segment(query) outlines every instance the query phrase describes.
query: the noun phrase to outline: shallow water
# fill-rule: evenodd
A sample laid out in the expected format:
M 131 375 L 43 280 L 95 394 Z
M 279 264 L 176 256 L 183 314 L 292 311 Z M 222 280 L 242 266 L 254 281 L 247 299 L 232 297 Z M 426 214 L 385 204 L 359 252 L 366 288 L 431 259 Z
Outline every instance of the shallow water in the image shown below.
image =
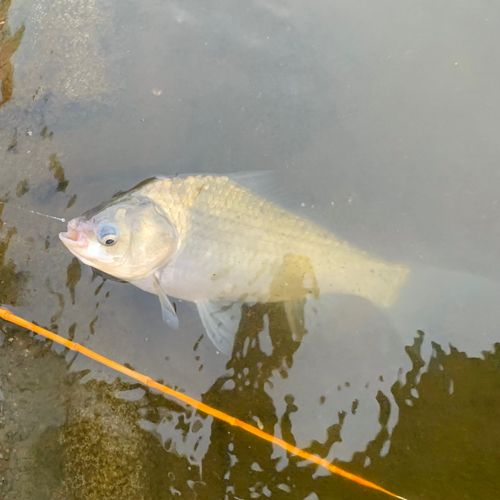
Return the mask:
M 89 2 L 16 0 L 0 2 L 0 163 L 1 181 L 0 300 L 19 314 L 224 411 L 324 457 L 409 499 L 498 498 L 500 349 L 495 293 L 486 287 L 477 305 L 454 313 L 444 332 L 394 334 L 381 316 L 366 303 L 340 302 L 335 317 L 321 324 L 318 336 L 306 335 L 300 345 L 292 340 L 280 305 L 255 307 L 241 326 L 232 360 L 216 352 L 205 336 L 194 305 L 178 302 L 180 330 L 171 332 L 162 322 L 157 299 L 131 286 L 103 280 L 73 258 L 56 237 L 65 225 L 17 207 L 69 219 L 154 174 L 274 170 L 287 207 L 315 220 L 360 249 L 410 267 L 462 273 L 499 282 L 499 85 L 500 7 L 490 2 L 395 2 L 267 1 L 218 3 L 102 0 Z M 157 395 L 92 362 L 5 324 L 0 352 L 0 492 L 4 499 L 52 499 L 283 498 L 304 499 L 383 498 L 377 494 L 290 457 L 272 446 Z M 359 339 L 347 334 L 358 330 L 347 310 L 360 311 L 367 327 Z

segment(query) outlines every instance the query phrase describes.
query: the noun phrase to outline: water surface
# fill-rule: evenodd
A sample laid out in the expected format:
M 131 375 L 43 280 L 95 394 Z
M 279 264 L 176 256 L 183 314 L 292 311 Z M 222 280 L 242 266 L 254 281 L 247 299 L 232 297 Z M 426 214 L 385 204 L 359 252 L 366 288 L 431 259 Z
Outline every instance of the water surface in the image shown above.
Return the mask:
M 181 327 L 174 333 L 162 323 L 157 299 L 133 287 L 101 279 L 75 260 L 57 239 L 64 224 L 17 208 L 23 208 L 69 219 L 155 174 L 274 170 L 288 207 L 318 222 L 353 245 L 392 261 L 463 273 L 499 281 L 499 86 L 500 8 L 491 2 L 417 2 L 259 1 L 249 2 L 94 1 L 3 0 L 0 4 L 0 198 L 0 301 L 25 317 L 218 408 L 315 453 L 410 499 L 498 498 L 500 353 L 494 331 L 498 317 L 490 304 L 465 316 L 474 348 L 453 341 L 453 326 L 444 337 L 452 343 L 432 344 L 427 332 L 394 337 L 383 317 L 365 304 L 340 304 L 335 323 L 326 321 L 316 337 L 307 334 L 300 345 L 290 337 L 281 306 L 256 305 L 241 326 L 232 360 L 217 353 L 206 337 L 193 304 L 177 303 Z M 365 490 L 167 399 L 147 391 L 97 364 L 5 324 L 0 352 L 0 491 L 6 500 L 82 499 L 259 498 L 328 499 L 381 498 L 380 494 Z M 357 327 L 341 314 L 350 308 L 360 312 L 368 327 L 358 343 L 348 333 Z

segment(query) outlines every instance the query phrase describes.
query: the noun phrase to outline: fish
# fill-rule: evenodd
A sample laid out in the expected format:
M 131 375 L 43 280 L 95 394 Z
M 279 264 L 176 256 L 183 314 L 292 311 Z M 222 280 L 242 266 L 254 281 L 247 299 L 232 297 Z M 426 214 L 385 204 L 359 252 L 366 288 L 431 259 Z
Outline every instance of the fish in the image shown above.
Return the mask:
M 268 173 L 254 172 L 228 175 L 208 174 L 154 177 L 69 221 L 67 231 L 59 234 L 62 242 L 80 261 L 106 274 L 158 296 L 164 322 L 174 329 L 180 327 L 176 311 L 170 297 L 195 303 L 207 335 L 219 351 L 230 354 L 240 322 L 242 304 L 283 302 L 292 333 L 299 340 L 304 331 L 304 303 L 323 297 L 355 296 L 367 300 L 383 311 L 392 311 L 395 322 L 408 329 L 407 314 L 400 316 L 405 307 L 394 307 L 402 295 L 413 307 L 415 292 L 423 304 L 436 288 L 434 278 L 424 271 L 422 279 L 415 279 L 415 272 L 406 264 L 390 262 L 356 247 L 308 219 L 290 211 L 261 194 L 268 178 Z M 453 292 L 456 288 L 456 278 L 445 278 Z M 421 325 L 418 318 L 411 326 L 413 333 Z M 432 309 L 429 300 L 424 306 Z M 442 283 L 442 275 L 436 281 Z

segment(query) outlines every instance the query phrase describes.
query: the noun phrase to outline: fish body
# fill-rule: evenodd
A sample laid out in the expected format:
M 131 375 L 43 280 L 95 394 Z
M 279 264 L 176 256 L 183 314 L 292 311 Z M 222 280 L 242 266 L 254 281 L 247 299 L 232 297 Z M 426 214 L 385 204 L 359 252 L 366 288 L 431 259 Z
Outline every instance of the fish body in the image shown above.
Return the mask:
M 194 302 L 198 305 L 205 328 L 214 316 L 214 309 L 228 309 L 228 304 L 263 302 L 291 302 L 303 299 L 310 295 L 339 294 L 360 296 L 381 307 L 389 307 L 394 303 L 409 274 L 407 266 L 387 262 L 352 246 L 309 220 L 292 213 L 260 196 L 246 186 L 260 177 L 247 174 L 233 176 L 213 175 L 197 175 L 155 178 L 116 198 L 107 204 L 69 222 L 67 232 L 60 235 L 62 242 L 83 262 L 159 296 L 167 324 L 176 325 L 175 312 L 167 296 Z M 218 319 L 210 328 L 216 330 L 229 322 Z
M 167 215 L 177 230 L 178 244 L 174 258 L 161 269 L 161 284 L 169 295 L 190 301 L 223 299 L 242 302 L 270 302 L 302 299 L 303 291 L 291 283 L 296 275 L 304 274 L 304 283 L 316 293 L 338 293 L 359 295 L 383 306 L 391 305 L 408 274 L 407 267 L 387 263 L 353 247 L 307 219 L 295 215 L 251 192 L 229 176 L 198 176 L 158 178 L 140 189 L 139 194 L 155 202 Z M 273 287 L 272 283 L 280 273 L 291 277 L 289 286 Z

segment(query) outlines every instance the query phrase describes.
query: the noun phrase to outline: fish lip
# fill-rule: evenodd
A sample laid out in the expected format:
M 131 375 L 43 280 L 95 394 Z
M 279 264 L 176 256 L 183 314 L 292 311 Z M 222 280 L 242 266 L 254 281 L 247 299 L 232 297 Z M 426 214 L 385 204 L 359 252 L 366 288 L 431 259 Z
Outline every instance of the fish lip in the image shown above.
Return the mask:
M 66 232 L 60 232 L 59 235 L 60 240 L 67 246 L 75 246 L 84 247 L 88 245 L 88 239 L 84 231 L 82 226 L 82 222 L 81 218 L 76 218 L 78 219 L 73 219 L 68 222 L 68 228 Z

